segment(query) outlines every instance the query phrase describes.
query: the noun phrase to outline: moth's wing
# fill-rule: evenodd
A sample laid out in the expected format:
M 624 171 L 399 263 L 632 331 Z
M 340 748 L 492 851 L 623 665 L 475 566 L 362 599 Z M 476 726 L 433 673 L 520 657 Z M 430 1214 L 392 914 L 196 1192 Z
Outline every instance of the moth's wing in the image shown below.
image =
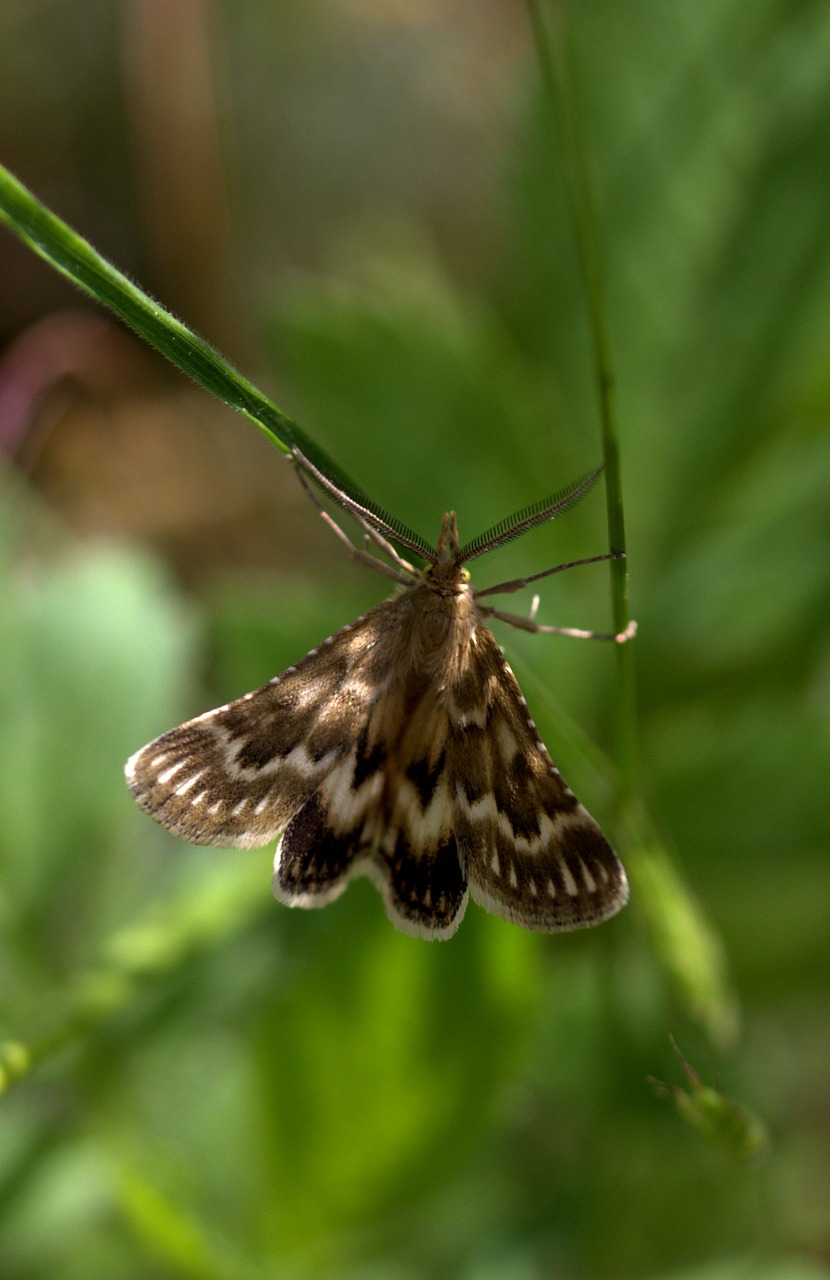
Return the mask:
M 628 888 L 624 869 L 598 825 L 564 783 L 539 736 L 517 682 L 492 633 L 482 625 L 473 635 L 465 668 L 448 692 L 449 732 L 447 760 L 454 779 L 455 829 L 473 897 L 483 908 L 533 931 L 571 930 L 601 922 L 618 911 L 628 900 Z
M 384 612 L 394 601 L 377 607 L 340 630 L 296 664 L 258 690 L 165 733 L 132 756 L 125 769 L 128 785 L 140 807 L 181 838 L 200 844 L 258 848 L 272 840 L 334 770 L 344 776 L 353 760 L 361 725 L 373 700 L 373 672 L 377 664 L 377 641 L 384 631 Z
M 416 936 L 445 940 L 454 933 L 463 918 L 468 900 L 468 885 L 456 839 L 453 782 L 447 763 L 448 721 L 445 703 L 433 681 L 420 690 L 418 700 L 408 697 L 406 723 L 395 755 L 389 765 L 381 808 L 383 827 L 370 870 L 382 889 L 388 915 L 397 928 Z
M 283 831 L 276 850 L 272 885 L 275 897 L 289 907 L 321 908 L 340 896 L 353 876 L 363 871 L 383 784 L 382 750 L 372 743 L 370 728 L 376 708 L 367 689 L 369 700 L 362 708 L 359 728 L 333 766 L 295 812 Z
M 352 875 L 367 874 L 381 891 L 390 921 L 403 932 L 425 938 L 445 938 L 454 933 L 464 914 L 468 893 L 454 832 L 455 809 L 450 780 L 445 769 L 447 716 L 431 684 L 415 689 L 399 678 L 392 653 L 385 657 L 389 673 L 385 684 L 379 676 L 375 683 L 379 691 L 365 717 L 354 751 L 331 771 L 314 794 L 288 824 L 278 847 L 273 892 L 287 905 L 323 906 L 342 892 Z

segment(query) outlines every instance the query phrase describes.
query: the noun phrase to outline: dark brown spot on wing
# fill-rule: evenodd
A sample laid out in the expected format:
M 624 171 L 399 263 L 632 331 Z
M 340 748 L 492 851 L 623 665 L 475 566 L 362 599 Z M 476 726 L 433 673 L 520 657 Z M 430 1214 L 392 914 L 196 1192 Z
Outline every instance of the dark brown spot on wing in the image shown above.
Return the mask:
M 378 851 L 376 858 L 389 887 L 390 906 L 394 914 L 414 930 L 427 933 L 452 931 L 458 924 L 464 912 L 467 896 L 467 880 L 461 864 L 455 838 L 451 836 L 432 850 L 413 849 L 400 831 L 390 851 Z
M 280 895 L 285 902 L 298 895 L 331 895 L 333 888 L 347 877 L 355 855 L 355 840 L 353 831 L 339 834 L 332 829 L 323 806 L 316 795 L 308 800 L 287 825 L 280 846 L 280 860 L 275 872 L 275 883 L 282 891 Z
M 535 745 L 531 754 L 525 742 L 508 765 L 505 761 L 501 768 L 494 768 L 493 791 L 497 808 L 509 822 L 515 835 L 528 838 L 539 835 L 541 810 L 540 803 L 540 781 L 547 782 L 550 790 L 550 778 L 539 780 L 540 765 L 546 770 L 547 761 L 539 761 L 539 750 Z M 558 786 L 557 805 L 561 805 L 567 794 L 563 786 Z
M 370 722 L 368 718 L 363 724 L 359 733 L 356 747 L 355 764 L 352 786 L 356 791 L 369 778 L 376 774 L 383 767 L 387 753 L 386 744 L 379 741 L 369 744 L 369 732 Z
M 473 804 L 492 790 L 491 773 L 491 754 L 486 730 L 475 724 L 467 724 L 455 729 L 451 739 L 451 752 L 453 781 L 455 786 L 464 796 L 469 804 Z
M 405 775 L 413 784 L 417 791 L 424 811 L 428 808 L 435 794 L 436 789 L 443 775 L 445 767 L 445 753 L 443 751 L 432 765 L 429 760 L 415 760 L 408 764 L 405 770 Z

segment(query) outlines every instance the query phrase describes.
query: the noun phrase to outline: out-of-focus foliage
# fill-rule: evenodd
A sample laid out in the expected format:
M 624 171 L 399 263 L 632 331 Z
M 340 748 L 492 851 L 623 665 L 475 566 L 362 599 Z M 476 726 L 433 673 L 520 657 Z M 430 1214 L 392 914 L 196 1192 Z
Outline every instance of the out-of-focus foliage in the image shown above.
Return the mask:
M 3 484 L 0 529 L 0 862 L 0 1038 L 41 1047 L 62 1027 L 67 1041 L 0 1100 L 0 1275 L 6 1280 L 283 1276 L 500 1280 L 639 1275 L 669 1280 L 822 1280 L 830 1253 L 829 1001 L 830 509 L 830 248 L 826 142 L 830 134 L 830 18 L 821 2 L 590 3 L 574 6 L 581 90 L 606 246 L 638 652 L 645 798 L 715 929 L 741 1003 L 741 1032 L 730 1046 L 710 1044 L 658 964 L 636 900 L 617 921 L 587 935 L 533 938 L 473 908 L 455 940 L 429 946 L 393 933 L 372 888 L 361 881 L 323 913 L 290 913 L 269 900 L 270 851 L 192 850 L 134 811 L 120 779 L 123 759 L 157 731 L 270 677 L 383 593 L 383 584 L 347 566 L 335 541 L 324 561 L 309 558 L 314 511 L 291 508 L 295 562 L 265 582 L 223 572 L 194 601 L 151 553 L 79 539 L 21 482 Z M 475 55 L 505 85 L 501 130 L 465 243 L 463 207 L 475 185 L 464 156 L 450 221 L 437 202 L 380 181 L 361 200 L 362 155 L 375 124 L 382 172 L 426 174 L 429 132 L 403 164 L 404 139 L 436 125 L 428 87 L 461 113 L 475 75 L 452 94 L 451 34 L 498 18 L 487 6 L 418 6 L 394 23 L 372 6 L 226 6 L 213 36 L 226 62 L 228 126 L 254 175 L 239 181 L 259 236 L 240 248 L 259 291 L 244 322 L 263 325 L 281 402 L 377 500 L 432 538 L 444 509 L 456 508 L 464 537 L 562 484 L 596 461 L 595 386 L 560 172 L 542 140 L 534 70 L 522 23 Z M 613 832 L 613 795 L 603 768 L 569 723 L 610 745 L 613 659 L 606 649 L 514 633 L 502 637 L 542 732 L 569 782 Z M 702 1078 L 767 1123 L 770 1149 L 757 1163 L 731 1162 L 654 1095 L 646 1078 L 676 1079 L 671 1031 Z M 304 281 L 270 272 L 262 189 L 274 184 L 284 261 L 293 174 L 273 160 L 282 119 L 295 144 L 291 164 L 323 205 Z M 476 581 L 496 581 L 603 548 L 598 496 L 476 568 Z M 46 19 L 4 16 L 4 103 L 22 107 L 41 83 L 45 137 L 59 134 Z M 601 569 L 555 578 L 543 593 L 540 617 L 569 625 L 604 625 L 607 583 Z M 81 60 L 67 59 L 67 80 L 105 92 L 83 61 L 115 57 L 98 24 L 107 5 L 70 6 Z M 327 123 L 305 133 L 279 89 L 286 75 Z M 326 136 L 344 166 L 328 190 L 319 152 L 296 143 Z M 404 129 L 397 79 L 431 104 Z M 19 259 L 6 302 L 24 297 L 35 259 Z M 50 170 L 45 147 L 25 167 L 4 155 L 27 181 Z M 434 147 L 443 191 L 454 192 L 446 140 Z M 97 153 L 82 123 L 78 152 L 93 171 Z M 323 70 L 353 67 L 330 95 Z M 244 546 L 243 520 L 227 518 L 227 537 Z M 260 469 L 281 464 L 263 445 Z
M 652 1079 L 655 1096 L 672 1100 L 679 1114 L 710 1143 L 739 1159 L 754 1159 L 765 1153 L 768 1145 L 768 1135 L 760 1118 L 724 1095 L 720 1090 L 704 1083 L 675 1046 L 688 1087 Z

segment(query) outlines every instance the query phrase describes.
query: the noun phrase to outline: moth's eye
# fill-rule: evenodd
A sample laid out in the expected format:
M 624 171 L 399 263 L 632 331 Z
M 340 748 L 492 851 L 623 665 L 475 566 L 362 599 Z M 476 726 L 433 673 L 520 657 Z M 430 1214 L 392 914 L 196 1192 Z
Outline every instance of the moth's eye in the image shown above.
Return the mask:
M 470 581 L 471 576 L 469 571 L 466 567 L 462 567 L 461 572 L 461 578 L 462 582 L 467 583 Z

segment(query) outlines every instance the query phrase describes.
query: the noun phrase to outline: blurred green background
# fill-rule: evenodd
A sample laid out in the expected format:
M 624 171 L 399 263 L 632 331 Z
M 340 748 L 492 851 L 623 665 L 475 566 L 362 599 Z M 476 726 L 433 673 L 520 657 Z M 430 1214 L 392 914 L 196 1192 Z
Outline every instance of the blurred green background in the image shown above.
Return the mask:
M 383 583 L 346 561 L 275 450 L 248 424 L 195 391 L 4 232 L 0 241 L 0 433 L 7 461 L 0 512 L 0 946 L 0 1035 L 39 1060 L 0 1100 L 0 1278 L 160 1277 L 535 1280 L 548 1277 L 809 1280 L 830 1276 L 830 832 L 827 777 L 830 772 L 830 12 L 823 0 L 582 1 L 570 15 L 606 256 L 627 513 L 646 804 L 711 929 L 730 976 L 707 1018 L 670 979 L 658 897 L 632 848 L 633 904 L 602 930 L 560 937 L 529 936 L 473 907 L 451 943 L 427 944 L 394 933 L 366 881 L 322 913 L 287 912 L 269 897 L 271 852 L 191 849 L 136 811 L 122 782 L 123 760 L 144 741 L 188 716 L 260 684 L 383 595 Z M 431 539 L 451 506 L 465 538 L 580 474 L 599 460 L 595 378 L 561 169 L 544 140 L 542 99 L 525 10 L 498 0 L 249 0 L 245 3 L 7 0 L 0 15 L 0 158 L 50 206 L 263 384 L 377 500 Z M 500 633 L 540 728 L 564 774 L 613 837 L 614 655 L 602 646 Z M 750 1162 L 707 1142 L 646 1079 L 685 1083 L 669 1034 L 698 1072 L 768 1126 L 769 1148 Z M 481 585 L 604 549 L 603 501 L 597 492 L 560 524 L 541 529 L 475 568 Z M 542 591 L 541 620 L 604 629 L 610 615 L 603 567 L 554 578 Z M 685 900 L 670 888 L 661 907 L 677 941 Z

